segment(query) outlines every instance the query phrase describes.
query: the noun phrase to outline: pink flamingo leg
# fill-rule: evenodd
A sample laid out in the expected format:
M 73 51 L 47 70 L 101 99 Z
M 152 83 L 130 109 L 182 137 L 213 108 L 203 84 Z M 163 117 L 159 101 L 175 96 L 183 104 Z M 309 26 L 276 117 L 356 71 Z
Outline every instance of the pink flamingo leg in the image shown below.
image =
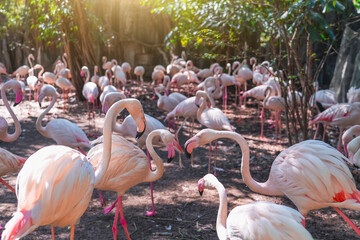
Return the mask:
M 152 205 L 152 211 L 147 211 L 145 215 L 148 216 L 152 216 L 158 213 L 155 210 L 154 200 L 153 195 L 153 182 L 150 182 L 151 195 Z M 149 167 L 152 172 L 151 160 L 150 155 L 147 148 L 146 148 L 148 160 L 149 160 Z
M 87 156 L 87 155 L 79 146 L 78 149 L 83 155 Z
M 323 136 L 322 141 L 325 141 L 325 138 L 327 126 L 328 125 L 324 124 L 323 129 L 324 133 L 323 131 Z
M 106 214 L 110 212 L 115 206 L 118 201 L 118 197 L 109 208 L 104 209 L 104 213 Z
M 1 178 L 0 179 L 1 184 L 2 183 L 12 191 L 15 193 L 16 193 L 14 188 L 12 187 Z
M 225 87 L 225 112 L 227 108 L 227 87 Z
M 359 236 L 360 236 L 360 229 L 345 215 L 339 208 L 335 207 L 333 207 L 336 212 L 352 227 Z
M 55 240 L 55 231 L 54 226 L 51 226 L 51 230 L 52 240 Z
M 305 229 L 306 226 L 306 217 L 307 216 L 303 215 L 304 219 L 302 220 L 302 224 Z
M 209 156 L 208 169 L 208 173 L 210 173 L 211 163 L 211 158 L 212 146 L 212 142 L 210 142 L 209 151 Z
M 30 88 L 29 93 L 29 101 L 31 101 L 31 98 L 32 92 Z
M 75 230 L 75 225 L 71 225 L 71 231 L 70 236 L 70 240 L 74 240 Z
M 218 141 L 215 141 L 215 145 L 214 156 L 215 156 L 214 161 L 214 176 L 216 176 L 216 165 L 217 151 L 217 147 Z
M 106 203 L 102 195 L 102 194 L 101 190 L 98 189 L 99 198 L 100 198 L 101 205 L 103 208 L 106 204 Z
M 119 196 L 118 199 L 118 203 L 115 218 L 113 227 L 114 239 L 115 240 L 116 240 L 116 236 L 117 230 L 116 226 L 117 222 L 118 214 L 120 210 L 120 218 L 121 225 L 122 225 L 125 232 L 128 240 L 130 240 L 130 238 L 127 227 L 127 224 L 124 218 L 122 203 L 122 196 Z M 115 230 L 114 232 L 114 228 L 115 226 Z
M 275 140 L 277 140 L 278 136 L 278 114 L 276 111 L 275 116 Z
M 263 120 L 264 116 L 264 108 L 263 106 L 261 113 L 261 137 L 259 138 L 263 139 L 264 138 L 263 136 L 263 132 L 264 118 Z

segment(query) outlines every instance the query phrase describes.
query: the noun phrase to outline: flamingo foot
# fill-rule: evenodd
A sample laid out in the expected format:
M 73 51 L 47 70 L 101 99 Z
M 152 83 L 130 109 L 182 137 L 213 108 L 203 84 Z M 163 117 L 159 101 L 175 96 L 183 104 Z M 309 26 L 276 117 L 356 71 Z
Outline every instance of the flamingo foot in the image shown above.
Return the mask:
M 145 215 L 148 216 L 153 216 L 157 214 L 157 213 L 154 208 L 152 211 L 147 211 Z

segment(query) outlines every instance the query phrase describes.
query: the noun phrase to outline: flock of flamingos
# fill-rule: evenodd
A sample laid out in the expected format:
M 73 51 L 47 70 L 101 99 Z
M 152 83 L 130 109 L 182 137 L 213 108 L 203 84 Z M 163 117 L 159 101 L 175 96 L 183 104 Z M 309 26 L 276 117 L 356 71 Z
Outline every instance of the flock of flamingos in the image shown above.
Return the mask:
M 69 92 L 75 89 L 71 81 L 71 72 L 67 67 L 65 53 L 62 61 L 56 61 L 54 72 L 44 72 L 44 67 L 39 64 L 33 66 L 34 56 L 29 54 L 29 66 L 24 65 L 9 75 L 4 65 L 0 63 L 0 73 L 7 75 L 1 86 L 1 97 L 15 124 L 15 131 L 9 134 L 7 121 L 0 116 L 0 141 L 14 142 L 21 134 L 21 126 L 9 103 L 6 93 L 9 88 L 15 93 L 14 107 L 24 100 L 28 90 L 28 100 L 44 104 L 44 99 L 49 99 L 50 103 L 37 119 L 35 128 L 44 136 L 52 139 L 58 144 L 41 148 L 26 159 L 0 148 L 0 177 L 20 170 L 14 188 L 0 178 L 2 183 L 16 193 L 18 203 L 16 211 L 6 224 L 1 239 L 6 240 L 22 238 L 42 225 L 51 225 L 53 239 L 55 239 L 54 226 L 71 226 L 71 239 L 74 239 L 75 225 L 88 207 L 94 188 L 99 190 L 100 201 L 104 203 L 100 190 L 115 191 L 119 197 L 106 212 L 116 208 L 112 237 L 117 238 L 117 222 L 120 213 L 120 221 L 128 240 L 130 238 L 122 206 L 122 197 L 128 189 L 142 182 L 150 182 L 152 195 L 152 183 L 163 176 L 164 170 L 163 161 L 154 150 L 154 146 L 167 147 L 169 162 L 174 158 L 175 152 L 184 153 L 190 158 L 194 149 L 205 145 L 215 141 L 215 156 L 218 139 L 228 138 L 240 145 L 242 158 L 241 171 L 244 182 L 252 191 L 266 195 L 287 197 L 296 205 L 297 210 L 270 202 L 260 201 L 236 207 L 228 214 L 226 189 L 216 177 L 216 164 L 211 175 L 211 151 L 209 155 L 208 174 L 198 181 L 198 189 L 201 195 L 205 189 L 217 189 L 220 200 L 216 223 L 218 239 L 313 239 L 305 227 L 305 216 L 310 210 L 328 207 L 333 207 L 360 236 L 360 230 L 339 208 L 360 210 L 360 195 L 348 165 L 360 165 L 360 126 L 360 95 L 357 89 L 351 88 L 348 93 L 348 103 L 337 103 L 335 93 L 330 90 L 317 90 L 311 100 L 311 104 L 321 112 L 309 123 L 337 126 L 340 130 L 337 150 L 321 140 L 307 140 L 294 145 L 281 152 L 273 162 L 268 180 L 262 183 L 253 179 L 249 169 L 250 153 L 248 143 L 233 127 L 224 111 L 227 107 L 227 87 L 235 84 L 235 103 L 242 107 L 246 107 L 247 98 L 253 98 L 263 106 L 261 113 L 262 129 L 264 120 L 264 109 L 270 109 L 275 119 L 275 138 L 281 137 L 281 113 L 287 107 L 281 93 L 279 79 L 267 61 L 257 64 L 255 58 L 250 59 L 251 69 L 243 62 L 235 62 L 226 66 L 228 73 L 223 72 L 221 65 L 216 63 L 205 69 L 197 69 L 191 62 L 175 56 L 168 67 L 156 65 L 152 73 L 152 86 L 157 102 L 157 107 L 165 112 L 169 130 L 157 119 L 144 113 L 140 100 L 128 97 L 133 90 L 130 85 L 143 83 L 144 67 L 138 65 L 133 72 L 138 78 L 135 84 L 132 80 L 130 63 L 119 65 L 116 60 L 108 61 L 104 56 L 102 66 L 106 75 L 98 76 L 99 69 L 95 65 L 92 77 L 87 66 L 82 67 L 81 74 L 85 81 L 82 92 L 87 101 L 89 118 L 95 118 L 95 108 L 100 106 L 106 115 L 103 126 L 103 135 L 92 142 L 79 126 L 65 119 L 54 119 L 43 125 L 43 119 L 61 96 L 57 90 L 61 90 L 65 110 Z M 183 148 L 178 144 L 178 133 L 188 119 L 193 127 L 195 119 L 206 128 L 193 135 L 193 128 Z M 118 115 L 125 107 L 130 114 L 119 124 L 116 120 Z M 182 125 L 176 130 L 176 117 L 184 118 Z M 147 212 L 148 217 L 156 214 L 153 198 L 151 211 Z M 215 99 L 222 98 L 222 109 L 216 107 Z M 136 138 L 137 146 L 124 138 L 131 137 Z M 251 80 L 256 85 L 247 90 L 247 83 Z M 172 127 L 176 131 L 173 136 L 169 131 Z M 152 170 L 151 158 L 157 168 Z M 35 69 L 41 70 L 36 77 Z M 185 95 L 179 92 L 183 87 Z

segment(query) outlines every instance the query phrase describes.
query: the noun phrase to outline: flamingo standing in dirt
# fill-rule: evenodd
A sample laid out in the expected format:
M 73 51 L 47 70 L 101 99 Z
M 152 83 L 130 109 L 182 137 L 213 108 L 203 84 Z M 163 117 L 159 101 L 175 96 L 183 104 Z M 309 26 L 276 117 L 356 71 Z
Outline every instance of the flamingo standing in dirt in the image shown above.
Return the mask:
M 166 129 L 164 125 L 160 121 L 153 117 L 149 115 L 145 114 L 146 124 L 146 128 L 144 134 L 140 137 L 136 139 L 139 148 L 143 149 L 146 145 L 146 139 L 149 134 L 153 131 L 159 129 Z M 118 133 L 124 137 L 131 137 L 136 138 L 134 129 L 136 129 L 136 123 L 134 119 L 131 115 L 128 115 L 121 124 L 117 124 L 114 120 L 113 125 L 113 131 Z M 111 93 L 107 94 L 104 100 L 103 110 L 105 114 L 111 105 L 120 100 L 127 97 L 122 93 L 118 92 L 116 93 Z M 151 195 L 152 205 L 152 211 L 146 213 L 147 216 L 152 216 L 156 214 L 153 196 L 153 184 L 154 183 L 150 182 Z M 158 145 L 162 143 L 161 139 L 158 135 L 153 140 L 153 144 Z M 152 172 L 151 161 L 148 153 L 149 166 Z M 146 149 L 147 153 L 149 151 Z
M 107 94 L 115 92 L 113 93 L 118 93 L 120 92 L 116 89 L 117 88 L 111 85 L 108 85 L 104 87 L 101 94 L 100 95 L 99 99 L 103 107 L 104 105 L 104 101 Z
M 223 94 L 222 93 L 220 85 L 218 80 L 214 77 L 208 77 L 195 88 L 197 90 L 203 90 L 213 99 L 217 99 L 221 98 Z M 215 107 L 215 105 L 212 106 Z
M 163 85 L 159 87 L 156 87 L 154 90 L 156 95 L 158 96 L 157 105 L 158 108 L 166 112 L 169 112 L 173 110 L 180 101 L 178 99 L 171 97 L 167 96 L 165 92 L 162 96 L 160 92 L 160 91 L 164 89 Z
M 207 103 L 209 96 L 203 91 L 198 91 L 196 94 L 195 104 L 199 107 L 199 103 L 200 99 L 204 99 L 203 100 L 197 112 L 197 120 L 205 127 L 217 130 L 223 130 L 234 131 L 233 127 L 230 123 L 228 118 L 226 116 L 220 109 L 211 107 L 210 109 L 207 105 Z M 215 147 L 215 154 L 214 152 L 215 157 L 214 162 L 214 175 L 216 175 L 216 162 L 217 146 L 217 142 L 216 140 Z M 211 153 L 212 147 L 210 143 L 209 154 L 208 172 L 210 173 L 211 159 Z
M 68 68 L 67 59 L 67 55 L 65 52 L 62 57 L 64 65 L 62 66 L 64 67 L 59 67 L 57 76 L 58 75 L 64 78 L 71 79 L 72 77 L 70 69 Z
M 29 71 L 29 75 L 26 80 L 26 82 L 29 87 L 29 101 L 31 101 L 32 97 L 32 90 L 34 93 L 34 101 L 36 101 L 37 97 L 37 90 L 36 86 L 38 82 L 38 78 L 35 76 L 34 75 L 34 70 L 32 67 Z
M 242 154 L 241 174 L 246 185 L 253 191 L 262 194 L 274 196 L 287 196 L 297 207 L 300 213 L 305 217 L 310 210 L 329 207 L 333 207 L 360 236 L 360 230 L 352 223 L 350 219 L 343 214 L 339 208 L 347 208 L 356 210 L 360 210 L 360 192 L 356 187 L 353 177 L 348 167 L 345 162 L 349 160 L 333 147 L 321 141 L 313 140 L 307 140 L 294 145 L 281 152 L 273 162 L 270 172 L 269 178 L 266 182 L 262 183 L 256 181 L 251 177 L 249 165 L 250 158 L 249 151 L 249 147 L 247 141 L 238 133 L 226 131 L 215 131 L 211 129 L 204 129 L 188 140 L 185 144 L 185 152 L 189 158 L 194 148 L 201 146 L 220 138 L 228 138 L 237 142 L 240 146 Z M 305 218 L 303 224 L 305 227 Z
M 28 58 L 28 60 L 30 67 L 26 65 L 21 66 L 14 71 L 11 75 L 14 77 L 15 77 L 17 73 L 19 73 L 21 77 L 25 77 L 28 73 L 30 68 L 33 68 L 32 59 L 34 62 L 35 58 L 33 55 L 34 54 L 29 54 L 27 60 Z
M 338 143 L 337 148 L 340 151 L 342 143 L 341 141 L 344 128 L 350 127 L 354 125 L 360 124 L 360 102 L 356 102 L 354 103 L 345 103 L 337 104 L 333 105 L 324 111 L 320 113 L 311 121 L 310 120 L 309 126 L 315 123 L 323 123 L 339 127 L 340 131 Z
M 134 73 L 137 77 L 137 85 L 139 85 L 138 80 L 139 82 L 139 77 L 140 79 L 140 83 L 143 84 L 143 75 L 145 74 L 145 70 L 143 66 L 136 66 L 134 70 Z
M 216 78 L 218 78 L 221 82 L 222 87 L 223 91 L 223 106 L 226 111 L 227 105 L 227 88 L 228 86 L 239 85 L 239 84 L 231 74 L 231 65 L 229 62 L 226 67 L 228 70 L 228 74 L 223 74 L 223 69 L 220 67 L 216 68 L 215 72 Z
M 47 96 L 51 96 L 52 98 L 50 105 L 46 109 L 45 111 L 40 114 L 36 121 L 36 128 L 39 132 L 39 133 L 45 137 L 53 139 L 58 145 L 62 145 L 73 148 L 77 148 L 86 156 L 85 152 L 80 148 L 91 148 L 92 146 L 84 131 L 75 124 L 65 119 L 54 119 L 47 123 L 45 127 L 41 124 L 44 117 L 50 110 L 54 105 L 57 99 L 57 93 L 55 89 L 52 85 L 45 85 L 41 90 L 38 100 L 40 106 L 43 99 Z
M 130 77 L 130 80 L 132 80 L 131 67 L 131 65 L 127 62 L 123 62 L 121 65 L 121 67 L 125 75 L 125 78 L 127 73 L 128 73 Z
M 6 90 L 11 89 L 16 95 L 14 106 L 18 105 L 21 101 L 23 97 L 21 86 L 18 81 L 14 80 L 9 80 L 3 84 L 1 90 L 1 94 L 3 102 L 14 122 L 15 128 L 15 132 L 10 134 L 8 132 L 8 124 L 4 117 L 0 117 L 0 140 L 6 142 L 12 142 L 16 140 L 20 136 L 21 132 L 21 126 L 19 121 L 15 114 L 11 108 L 6 95 Z M 0 148 L 0 181 L 2 183 L 15 193 L 15 190 L 1 178 L 3 176 L 9 174 L 18 170 L 22 165 L 25 161 L 25 159 L 9 152 L 4 149 Z
M 110 85 L 110 80 L 112 77 L 111 72 L 112 71 L 107 69 L 105 72 L 104 76 L 100 76 L 99 79 L 98 84 L 102 92 L 103 90 L 104 92 L 104 88 L 109 85 Z
M 311 240 L 313 239 L 311 235 L 301 224 L 304 218 L 298 211 L 289 207 L 265 201 L 257 201 L 244 205 L 235 207 L 228 215 L 227 204 L 227 197 L 226 190 L 219 180 L 212 174 L 207 174 L 198 181 L 198 189 L 201 196 L 203 193 L 204 189 L 211 189 L 215 188 L 218 192 L 220 200 L 216 223 L 216 227 L 217 235 L 220 240 L 235 239 L 252 239 L 283 240 L 293 239 L 306 240 Z
M 174 158 L 175 154 L 174 145 L 181 149 L 172 136 L 167 130 L 160 129 L 151 132 L 146 139 L 146 146 L 157 167 L 156 171 L 151 171 L 149 167 L 149 162 L 147 157 L 142 150 L 122 137 L 113 135 L 111 158 L 108 168 L 103 179 L 96 184 L 95 187 L 102 190 L 116 191 L 118 195 L 118 200 L 113 227 L 112 227 L 114 239 L 117 239 L 117 223 L 119 212 L 120 212 L 121 223 L 128 239 L 130 239 L 126 222 L 124 218 L 122 203 L 122 197 L 128 189 L 142 182 L 152 182 L 157 180 L 162 177 L 164 170 L 164 166 L 162 160 L 156 153 L 153 147 L 153 138 L 159 135 L 163 143 L 167 146 L 169 159 Z M 88 156 L 94 167 L 98 166 L 98 164 L 102 150 L 102 144 L 99 144 L 90 150 Z M 105 211 L 106 213 L 112 210 L 113 206 L 112 206 Z
M 44 72 L 44 67 L 42 65 L 38 64 L 37 63 L 34 67 L 34 69 L 41 69 L 39 73 L 38 72 L 38 77 L 39 81 L 41 79 L 48 84 L 52 85 L 53 84 L 55 83 L 56 79 L 56 75 L 54 73 L 50 72 Z
M 264 115 L 264 110 L 267 109 L 273 110 L 275 113 L 275 139 L 277 139 L 278 133 L 278 129 L 279 127 L 279 132 L 280 138 L 281 140 L 281 112 L 285 112 L 285 106 L 286 106 L 284 98 L 277 96 L 271 96 L 272 94 L 271 92 L 273 91 L 271 87 L 267 86 L 265 93 L 266 96 L 263 102 L 263 106 L 261 114 L 261 139 L 264 139 L 263 135 Z
M 127 83 L 126 74 L 121 66 L 118 65 L 118 63 L 116 59 L 113 59 L 112 61 L 114 66 L 113 68 L 114 76 L 116 84 L 117 86 L 117 84 L 122 85 L 122 89 L 125 90 L 126 84 Z M 110 78 L 111 82 L 113 81 Z M 111 84 L 114 85 L 116 85 L 115 84 Z
M 253 78 L 253 71 L 249 68 L 247 66 L 243 66 L 247 63 L 242 64 L 241 65 L 239 61 L 235 61 L 232 66 L 233 71 L 233 75 L 234 79 L 240 84 L 236 84 L 236 100 L 238 100 L 238 98 L 240 90 L 240 86 L 244 86 L 242 88 L 245 93 L 247 90 L 247 81 Z M 246 101 L 246 97 L 244 101 L 245 103 Z
M 64 111 L 66 107 L 66 103 L 68 98 L 68 94 L 71 93 L 71 90 L 75 90 L 75 88 L 72 83 L 71 81 L 64 77 L 58 77 L 55 82 L 56 85 L 60 88 L 61 88 L 64 102 L 63 109 Z
M 30 156 L 19 173 L 16 186 L 18 202 L 17 211 L 13 214 L 13 218 L 6 224 L 4 232 L 2 234 L 2 240 L 18 239 L 23 237 L 33 231 L 38 227 L 44 225 L 51 225 L 52 229 L 52 236 L 55 240 L 54 226 L 58 226 L 63 227 L 67 225 L 71 225 L 71 232 L 70 239 L 74 240 L 75 225 L 88 207 L 95 186 L 102 181 L 109 165 L 112 147 L 111 142 L 112 124 L 118 112 L 125 108 L 132 114 L 140 114 L 139 109 L 142 109 L 140 102 L 134 99 L 127 99 L 114 104 L 106 116 L 103 131 L 104 135 L 98 160 L 96 170 L 91 164 L 88 158 L 76 150 L 70 148 L 65 146 L 48 146 L 41 149 Z M 139 129 L 142 133 L 146 125 L 142 125 Z

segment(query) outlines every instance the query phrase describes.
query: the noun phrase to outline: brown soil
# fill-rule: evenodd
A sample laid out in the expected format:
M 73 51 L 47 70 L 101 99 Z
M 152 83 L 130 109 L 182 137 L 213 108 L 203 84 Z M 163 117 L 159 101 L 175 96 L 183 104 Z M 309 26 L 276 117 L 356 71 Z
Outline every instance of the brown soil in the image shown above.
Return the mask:
M 215 226 L 219 200 L 216 190 L 207 190 L 201 198 L 197 189 L 197 181 L 207 173 L 208 153 L 208 148 L 197 148 L 194 153 L 194 166 L 190 166 L 190 161 L 183 154 L 182 158 L 185 168 L 179 168 L 177 156 L 172 163 L 165 163 L 165 172 L 162 178 L 154 183 L 154 195 L 157 214 L 154 218 L 145 216 L 145 211 L 151 210 L 150 188 L 148 183 L 140 184 L 130 189 L 125 195 L 123 199 L 125 217 L 132 239 L 217 239 Z M 241 110 L 241 123 L 237 126 L 237 122 L 240 112 L 230 100 L 228 116 L 237 132 L 241 134 L 248 140 L 251 151 L 251 169 L 253 177 L 260 182 L 267 179 L 272 162 L 279 153 L 287 147 L 286 141 L 279 145 L 273 138 L 275 129 L 269 129 L 269 124 L 265 123 L 265 136 L 271 139 L 266 142 L 259 140 L 260 132 L 260 120 L 255 104 L 249 104 L 248 108 Z M 219 143 L 217 162 L 217 167 L 224 170 L 217 172 L 219 179 L 227 189 L 229 210 L 236 206 L 259 200 L 264 200 L 295 207 L 286 197 L 274 197 L 264 196 L 253 192 L 243 183 L 240 172 L 241 158 L 240 148 L 231 141 L 224 140 Z M 38 133 L 35 127 L 36 118 L 42 110 L 35 102 L 24 101 L 14 109 L 22 125 L 22 133 L 18 140 L 11 143 L 0 142 L 0 147 L 22 156 L 28 157 L 40 148 L 56 143 L 52 140 L 44 137 Z M 358 239 L 357 235 L 333 209 L 327 208 L 310 212 L 306 220 L 307 228 L 315 239 Z M 76 227 L 75 239 L 113 239 L 112 228 L 114 211 L 104 215 L 98 196 L 98 192 L 94 191 L 92 200 L 87 210 Z M 67 102 L 65 111 L 62 110 L 62 101 L 58 101 L 48 118 L 65 118 L 78 124 L 87 133 L 89 121 L 86 112 L 86 103 L 79 103 L 72 95 Z M 0 223 L 3 227 L 16 209 L 16 195 L 0 184 Z M 150 98 L 154 95 L 146 90 L 138 98 L 143 104 L 145 112 L 163 121 L 165 115 L 156 108 L 156 101 Z M 51 239 L 51 234 L 50 226 L 41 226 L 23 239 Z M 70 228 L 56 228 L 56 239 L 68 239 L 70 234 Z M 357 226 L 360 226 L 360 213 L 352 210 L 343 210 Z M 101 129 L 104 117 L 98 108 L 96 118 L 97 135 L 101 135 Z M 116 193 L 112 192 L 103 192 L 108 207 L 116 198 Z M 189 127 L 180 132 L 180 142 L 182 146 L 189 137 Z M 3 178 L 14 187 L 17 174 L 16 173 Z M 337 130 L 333 128 L 330 134 L 330 141 L 335 147 Z M 118 239 L 126 239 L 122 226 L 118 222 Z M 1 107 L 0 114 L 13 124 L 11 119 L 5 108 Z M 359 181 L 357 170 L 350 166 L 357 182 Z M 200 124 L 196 124 L 195 133 L 201 129 Z M 159 152 L 165 158 L 166 152 Z

